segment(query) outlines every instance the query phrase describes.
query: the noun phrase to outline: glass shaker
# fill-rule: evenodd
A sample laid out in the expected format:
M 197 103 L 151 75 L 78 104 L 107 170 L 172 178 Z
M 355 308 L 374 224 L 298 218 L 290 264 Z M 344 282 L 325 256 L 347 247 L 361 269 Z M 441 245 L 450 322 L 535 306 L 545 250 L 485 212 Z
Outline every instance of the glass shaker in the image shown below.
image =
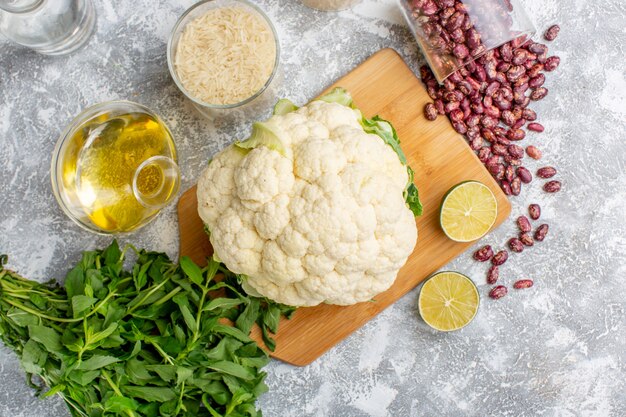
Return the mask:
M 489 51 L 511 41 L 513 47 L 519 46 L 534 35 L 536 30 L 525 11 L 517 0 L 398 0 L 406 20 L 435 76 L 440 83 L 457 70 Z
M 86 43 L 93 31 L 96 19 L 95 10 L 91 0 L 0 0 L 0 33 L 4 34 L 9 40 L 43 54 L 50 55 L 58 55 L 70 53 Z

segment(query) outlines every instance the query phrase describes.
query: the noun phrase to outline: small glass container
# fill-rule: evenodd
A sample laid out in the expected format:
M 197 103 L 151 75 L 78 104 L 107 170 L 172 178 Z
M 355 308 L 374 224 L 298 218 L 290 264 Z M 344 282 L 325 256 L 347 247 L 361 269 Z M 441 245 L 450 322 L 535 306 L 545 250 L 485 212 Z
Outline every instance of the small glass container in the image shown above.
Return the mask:
M 307 7 L 323 11 L 339 11 L 348 9 L 361 2 L 363 0 L 302 0 L 302 3 Z
M 94 29 L 96 20 L 95 10 L 91 0 L 0 0 L 0 33 L 4 34 L 11 41 L 34 50 L 39 53 L 49 55 L 60 55 L 72 52 L 84 45 L 90 37 Z
M 180 90 L 192 103 L 197 110 L 204 116 L 212 120 L 233 115 L 233 110 L 238 110 L 238 114 L 250 115 L 264 110 L 273 105 L 277 98 L 277 85 L 276 81 L 279 77 L 280 47 L 277 31 L 268 16 L 257 6 L 245 0 L 204 0 L 196 3 L 184 12 L 174 26 L 169 39 L 167 49 L 167 60 L 170 73 L 175 83 Z M 215 104 L 202 101 L 185 88 L 176 71 L 175 59 L 179 42 L 187 24 L 203 15 L 212 9 L 228 7 L 242 7 L 259 16 L 266 22 L 273 35 L 275 41 L 276 55 L 271 74 L 263 86 L 249 97 L 241 101 L 230 104 Z
M 536 33 L 536 29 L 521 5 L 517 0 L 398 0 L 406 20 L 435 76 L 440 83 L 457 70 L 491 50 L 513 40 L 519 46 Z
M 133 231 L 145 225 L 157 215 L 160 211 L 178 195 L 180 184 L 180 173 L 177 164 L 176 148 L 171 133 L 163 121 L 145 106 L 127 101 L 111 101 L 89 107 L 77 116 L 64 131 L 56 144 L 51 163 L 51 177 L 53 192 L 60 206 L 67 216 L 84 229 L 101 234 L 115 234 Z

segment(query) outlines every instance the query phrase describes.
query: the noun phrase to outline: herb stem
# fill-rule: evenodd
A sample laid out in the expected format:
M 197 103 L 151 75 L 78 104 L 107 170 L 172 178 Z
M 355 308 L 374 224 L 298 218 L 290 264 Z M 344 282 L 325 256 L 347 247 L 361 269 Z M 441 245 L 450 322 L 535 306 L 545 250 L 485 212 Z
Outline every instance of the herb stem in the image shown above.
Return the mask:
M 109 375 L 107 371 L 103 369 L 101 373 L 103 377 L 109 384 L 113 390 L 118 396 L 123 397 L 125 397 L 124 396 L 117 385 L 113 382 Z M 135 413 L 131 410 L 124 410 L 126 414 L 130 417 L 136 417 Z
M 135 311 L 138 307 L 142 306 L 145 301 L 153 294 L 157 291 L 164 285 L 171 280 L 170 279 L 169 277 L 157 285 L 154 286 L 138 303 L 128 309 L 127 314 L 130 314 Z

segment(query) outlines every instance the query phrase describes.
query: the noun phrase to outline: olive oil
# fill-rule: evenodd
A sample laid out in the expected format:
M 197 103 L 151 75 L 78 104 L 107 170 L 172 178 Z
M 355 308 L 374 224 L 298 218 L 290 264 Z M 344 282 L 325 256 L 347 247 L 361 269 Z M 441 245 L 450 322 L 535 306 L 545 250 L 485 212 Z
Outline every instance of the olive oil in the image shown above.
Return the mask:
M 144 224 L 159 211 L 159 207 L 154 201 L 160 199 L 164 203 L 177 191 L 174 183 L 167 180 L 165 172 L 159 164 L 145 164 L 152 157 L 162 157 L 176 161 L 176 152 L 174 142 L 168 130 L 161 121 L 149 114 L 139 112 L 112 116 L 106 113 L 90 120 L 76 131 L 68 144 L 62 166 L 64 188 L 75 192 L 71 199 L 74 203 L 80 205 L 86 216 L 97 228 L 110 233 L 131 231 Z

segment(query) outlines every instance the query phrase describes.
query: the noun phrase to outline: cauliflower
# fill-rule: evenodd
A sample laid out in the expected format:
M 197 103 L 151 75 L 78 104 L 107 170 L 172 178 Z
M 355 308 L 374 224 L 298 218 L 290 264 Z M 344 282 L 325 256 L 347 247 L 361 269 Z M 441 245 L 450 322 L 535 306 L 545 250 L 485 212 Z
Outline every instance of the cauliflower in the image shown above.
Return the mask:
M 377 118 L 367 120 L 354 108 L 347 91 L 340 89 L 299 109 L 284 99 L 277 104 L 274 115 L 268 121 L 254 124 L 251 138 L 230 146 L 215 156 L 201 175 L 197 188 L 199 214 L 207 227 L 216 256 L 233 272 L 245 275 L 244 288 L 253 295 L 260 295 L 281 303 L 294 306 L 312 306 L 322 303 L 348 305 L 368 300 L 390 287 L 416 244 L 417 232 L 414 216 L 422 213 L 413 179 L 413 172 L 407 165 L 394 130 L 389 123 Z

